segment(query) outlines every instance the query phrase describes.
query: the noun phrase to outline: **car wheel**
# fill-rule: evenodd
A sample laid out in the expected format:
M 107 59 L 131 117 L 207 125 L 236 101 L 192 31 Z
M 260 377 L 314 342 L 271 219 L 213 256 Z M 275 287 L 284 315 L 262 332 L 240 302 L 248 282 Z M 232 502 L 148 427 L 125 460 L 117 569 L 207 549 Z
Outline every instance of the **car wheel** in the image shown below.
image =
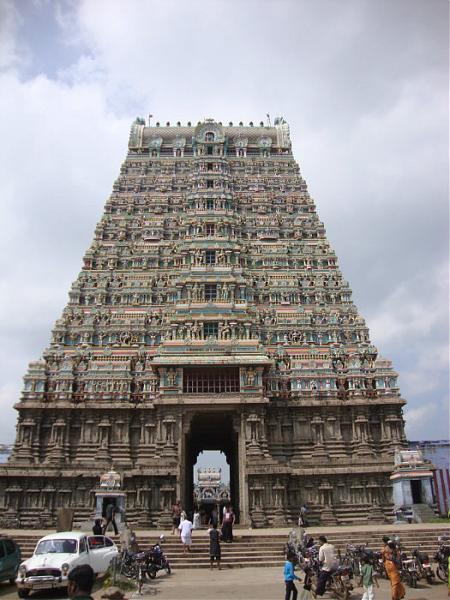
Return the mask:
M 27 598 L 29 595 L 30 591 L 27 589 L 21 589 L 23 590 L 18 590 L 18 594 L 19 598 Z

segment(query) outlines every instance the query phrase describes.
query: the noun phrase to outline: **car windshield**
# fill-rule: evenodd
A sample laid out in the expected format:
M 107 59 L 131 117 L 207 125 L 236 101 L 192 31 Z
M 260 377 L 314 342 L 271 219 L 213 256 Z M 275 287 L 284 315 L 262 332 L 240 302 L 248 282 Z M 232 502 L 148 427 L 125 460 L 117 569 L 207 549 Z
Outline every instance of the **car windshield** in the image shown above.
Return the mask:
M 72 554 L 77 552 L 77 541 L 74 539 L 51 539 L 41 541 L 37 546 L 35 552 L 36 555 L 40 555 L 50 553 L 68 553 Z

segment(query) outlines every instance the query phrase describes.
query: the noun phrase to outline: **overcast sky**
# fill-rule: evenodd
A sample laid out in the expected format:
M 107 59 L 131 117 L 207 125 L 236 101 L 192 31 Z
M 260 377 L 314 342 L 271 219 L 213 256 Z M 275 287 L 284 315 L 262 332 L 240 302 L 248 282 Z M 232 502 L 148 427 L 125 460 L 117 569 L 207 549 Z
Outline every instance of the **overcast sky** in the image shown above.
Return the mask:
M 226 122 L 265 120 L 266 113 L 285 116 L 290 125 L 294 152 L 358 307 L 370 326 L 371 336 L 381 355 L 393 361 L 406 405 L 407 433 L 411 439 L 448 439 L 448 0 L 209 0 L 149 1 L 89 0 L 84 1 L 0 0 L 0 136 L 1 268 L 0 441 L 13 441 L 16 413 L 11 407 L 17 402 L 28 362 L 39 358 L 50 339 L 50 331 L 66 303 L 69 287 L 81 268 L 81 262 L 126 153 L 130 122 L 151 112 L 160 122 L 194 121 L 209 117 Z

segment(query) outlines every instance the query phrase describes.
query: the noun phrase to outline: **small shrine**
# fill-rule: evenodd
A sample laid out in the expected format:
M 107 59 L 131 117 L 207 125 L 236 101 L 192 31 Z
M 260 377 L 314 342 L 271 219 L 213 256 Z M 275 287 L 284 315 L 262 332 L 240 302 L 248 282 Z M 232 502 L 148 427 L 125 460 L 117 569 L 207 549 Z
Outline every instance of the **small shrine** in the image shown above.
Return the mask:
M 395 451 L 395 465 L 394 470 L 390 478 L 393 483 L 393 490 L 394 510 L 409 514 L 411 519 L 417 521 L 427 520 L 421 516 L 424 507 L 426 512 L 431 512 L 435 502 L 432 485 L 434 465 L 429 460 L 425 460 L 420 450 L 402 450 Z
M 95 519 L 105 518 L 107 505 L 112 504 L 118 508 L 115 518 L 117 524 L 121 523 L 125 511 L 126 501 L 126 492 L 122 491 L 121 486 L 121 476 L 112 468 L 107 472 L 99 476 L 99 483 L 95 491 Z
M 222 482 L 222 476 L 221 469 L 211 468 L 197 469 L 197 479 L 198 483 L 194 485 L 194 505 L 197 506 L 201 516 L 202 522 L 207 523 L 213 509 L 215 509 L 219 517 L 224 506 L 231 501 L 229 485 Z

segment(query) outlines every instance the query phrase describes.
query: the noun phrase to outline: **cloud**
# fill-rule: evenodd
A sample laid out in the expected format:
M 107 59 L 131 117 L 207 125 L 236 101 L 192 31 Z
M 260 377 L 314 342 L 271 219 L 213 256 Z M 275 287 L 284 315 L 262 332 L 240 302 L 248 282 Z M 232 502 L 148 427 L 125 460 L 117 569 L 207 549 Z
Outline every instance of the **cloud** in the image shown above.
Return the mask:
M 369 322 L 374 339 L 381 345 L 388 343 L 404 343 L 405 338 L 424 339 L 430 334 L 447 336 L 447 330 L 440 331 L 441 327 L 448 315 L 447 305 L 448 291 L 448 278 L 447 265 L 443 264 L 433 269 L 419 272 L 409 279 L 399 282 L 389 295 L 376 307 L 371 316 Z
M 125 154 L 130 122 L 138 115 L 154 114 L 157 121 L 194 121 L 207 117 L 234 122 L 266 119 L 264 114 L 283 114 L 290 122 L 295 153 L 361 313 L 366 318 L 381 354 L 393 360 L 408 404 L 408 431 L 416 432 L 420 422 L 424 438 L 445 437 L 442 433 L 448 384 L 447 353 L 448 190 L 447 141 L 448 105 L 447 2 L 354 0 L 342 4 L 331 0 L 266 2 L 171 1 L 70 0 L 58 2 L 16 3 L 5 1 L 0 5 L 0 133 L 4 141 L 0 172 L 0 197 L 3 227 L 0 250 L 1 321 L 0 370 L 2 384 L 0 405 L 7 415 L 0 426 L 0 438 L 12 440 L 16 415 L 10 408 L 17 399 L 27 361 L 37 359 L 49 341 L 51 328 L 63 309 L 71 283 L 75 278 Z M 437 406 L 420 419 L 423 405 Z
M 405 411 L 406 429 L 406 433 L 409 440 L 422 440 L 427 439 L 427 434 L 430 430 L 434 434 L 432 439 L 448 439 L 448 396 L 444 396 L 436 401 L 427 401 L 414 408 L 409 408 Z

